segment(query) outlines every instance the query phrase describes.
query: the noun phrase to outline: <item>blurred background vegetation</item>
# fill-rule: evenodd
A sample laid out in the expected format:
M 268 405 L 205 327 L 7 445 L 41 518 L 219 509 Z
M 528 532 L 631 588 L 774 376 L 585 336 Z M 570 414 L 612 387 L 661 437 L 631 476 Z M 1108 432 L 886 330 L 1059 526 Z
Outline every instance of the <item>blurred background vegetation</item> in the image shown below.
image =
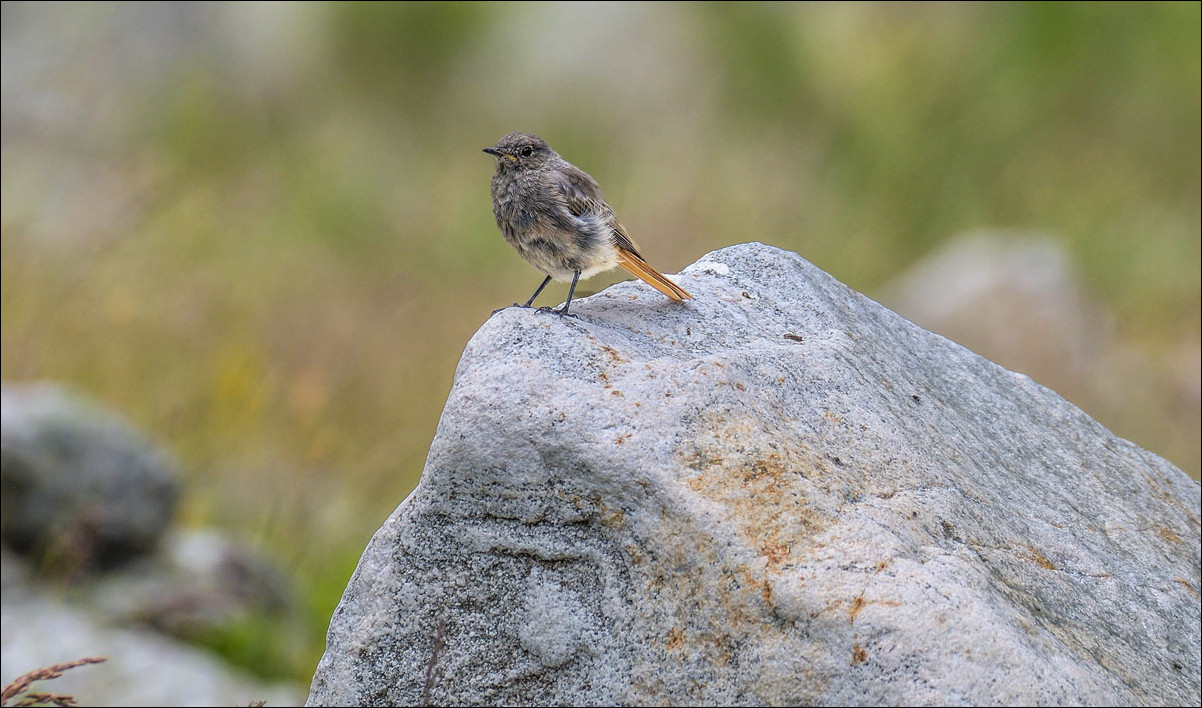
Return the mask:
M 368 538 L 417 482 L 461 349 L 494 308 L 525 298 L 541 279 L 502 241 L 489 210 L 492 160 L 479 152 L 509 130 L 535 131 L 596 178 L 653 265 L 673 273 L 712 249 L 755 239 L 795 251 L 870 297 L 941 243 L 977 228 L 1044 232 L 1064 245 L 1141 376 L 1116 405 L 1064 393 L 1116 432 L 1199 474 L 1200 11 L 1198 3 L 793 4 L 789 3 L 308 3 L 3 3 L 2 376 L 5 381 L 52 380 L 73 384 L 134 420 L 179 455 L 188 476 L 182 523 L 225 528 L 266 550 L 295 576 L 305 611 L 303 637 L 284 637 L 265 621 L 221 640 L 223 650 L 253 670 L 307 683 L 322 649 L 325 626 Z M 586 294 L 623 277 L 588 281 Z

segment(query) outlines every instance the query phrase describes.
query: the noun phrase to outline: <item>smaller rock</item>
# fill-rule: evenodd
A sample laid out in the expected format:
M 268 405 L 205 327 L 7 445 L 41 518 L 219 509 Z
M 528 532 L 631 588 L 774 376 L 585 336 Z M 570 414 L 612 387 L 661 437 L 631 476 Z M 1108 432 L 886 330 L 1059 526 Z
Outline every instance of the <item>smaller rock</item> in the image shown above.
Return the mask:
M 5 384 L 0 391 L 0 488 L 3 494 L 0 539 L 14 551 L 31 559 L 41 570 L 73 575 L 115 567 L 154 550 L 173 514 L 181 490 L 174 462 L 161 450 L 122 419 L 78 395 L 52 384 Z
M 189 639 L 229 626 L 251 615 L 283 617 L 292 604 L 287 578 L 269 560 L 211 530 L 188 530 L 169 533 L 156 554 L 128 566 L 118 573 L 105 574 L 82 592 L 81 603 L 97 610 L 99 615 L 123 625 L 146 625 L 172 636 Z
M 271 706 L 301 705 L 304 689 L 285 682 L 268 682 L 248 676 L 207 651 L 171 639 L 153 630 L 114 627 L 109 618 L 65 603 L 44 586 L 20 584 L 22 560 L 3 553 L 4 591 L 0 604 L 0 682 L 6 684 L 27 671 L 86 656 L 107 657 L 107 662 L 66 672 L 60 678 L 38 684 L 35 689 L 74 697 L 81 705 L 108 706 L 192 706 L 253 705 L 262 700 Z
M 1050 236 L 1023 232 L 983 231 L 959 236 L 906 271 L 878 293 L 880 301 L 917 324 L 961 344 L 1007 368 L 1027 374 L 1071 399 L 1080 399 L 1114 343 L 1114 327 L 1111 316 L 1101 302 L 1089 295 L 1066 247 Z

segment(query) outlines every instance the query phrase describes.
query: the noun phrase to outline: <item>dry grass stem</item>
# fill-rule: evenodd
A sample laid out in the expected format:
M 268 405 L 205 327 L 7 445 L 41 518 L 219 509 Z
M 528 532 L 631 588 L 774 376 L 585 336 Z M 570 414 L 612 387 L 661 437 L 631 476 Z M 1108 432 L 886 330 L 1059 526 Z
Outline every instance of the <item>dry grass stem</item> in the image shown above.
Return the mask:
M 13 699 L 19 698 L 14 706 L 52 705 L 61 706 L 76 706 L 77 702 L 73 696 L 38 692 L 32 693 L 27 691 L 34 682 L 58 678 L 66 671 L 79 666 L 104 662 L 107 658 L 86 657 L 75 661 L 56 664 L 34 670 L 20 676 L 5 686 L 0 694 L 0 706 L 8 706 Z

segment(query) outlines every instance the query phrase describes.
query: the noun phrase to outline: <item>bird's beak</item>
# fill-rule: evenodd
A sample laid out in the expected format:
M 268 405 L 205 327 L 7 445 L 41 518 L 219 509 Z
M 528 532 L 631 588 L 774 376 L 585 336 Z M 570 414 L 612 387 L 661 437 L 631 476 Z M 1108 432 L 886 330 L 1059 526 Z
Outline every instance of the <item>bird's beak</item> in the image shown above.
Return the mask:
M 508 159 L 512 161 L 516 161 L 516 157 L 507 153 L 496 147 L 488 147 L 483 149 L 483 152 L 487 153 L 496 157 Z

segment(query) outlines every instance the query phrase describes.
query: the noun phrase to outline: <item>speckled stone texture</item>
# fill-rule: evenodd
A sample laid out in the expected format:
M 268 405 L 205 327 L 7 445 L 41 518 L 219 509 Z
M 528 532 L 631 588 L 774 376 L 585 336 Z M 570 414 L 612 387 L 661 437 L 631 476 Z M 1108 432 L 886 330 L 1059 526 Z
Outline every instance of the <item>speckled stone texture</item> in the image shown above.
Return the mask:
M 1199 704 L 1200 487 L 1171 464 L 1112 434 L 1055 393 L 926 331 L 844 286 L 797 255 L 758 243 L 711 252 L 678 276 L 696 300 L 677 305 L 638 282 L 620 284 L 573 305 L 578 320 L 517 308 L 494 315 L 464 351 L 420 484 L 372 538 L 333 618 L 309 705 L 501 704 L 920 705 Z

